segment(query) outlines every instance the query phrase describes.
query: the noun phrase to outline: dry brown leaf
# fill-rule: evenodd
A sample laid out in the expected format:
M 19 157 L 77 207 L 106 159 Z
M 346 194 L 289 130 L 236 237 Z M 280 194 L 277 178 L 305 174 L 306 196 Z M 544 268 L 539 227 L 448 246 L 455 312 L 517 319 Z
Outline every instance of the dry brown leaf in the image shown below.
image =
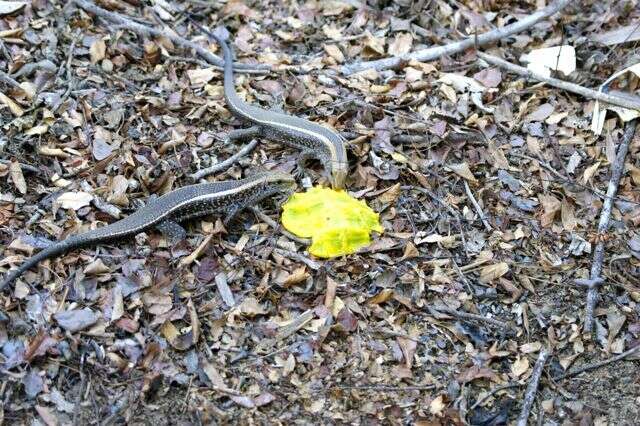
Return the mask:
M 105 58 L 106 52 L 106 45 L 103 39 L 97 39 L 91 44 L 90 49 L 90 54 L 91 64 L 95 64 L 99 62 Z
M 587 185 L 591 179 L 595 174 L 600 166 L 600 162 L 599 161 L 594 164 L 586 169 L 585 170 L 582 177 L 582 183 L 583 185 Z
M 378 293 L 378 294 L 371 298 L 366 302 L 369 304 L 380 304 L 385 302 L 389 300 L 393 295 L 393 289 L 383 289 L 383 290 Z
M 447 168 L 468 181 L 474 183 L 478 182 L 472 173 L 467 163 L 464 162 L 459 164 L 451 164 L 447 165 Z
M 537 352 L 542 348 L 542 343 L 537 341 L 535 342 L 527 343 L 520 346 L 520 348 L 519 348 L 522 353 L 527 354 Z
M 13 115 L 17 117 L 21 117 L 24 113 L 24 111 L 17 103 L 7 96 L 4 93 L 0 92 L 0 102 L 6 105 L 12 113 Z
M 442 416 L 443 412 L 446 407 L 446 405 L 444 402 L 444 395 L 440 395 L 433 400 L 432 400 L 430 404 L 429 405 L 429 412 L 434 415 L 437 416 Z
M 9 166 L 10 175 L 12 180 L 16 188 L 20 193 L 24 195 L 27 191 L 27 187 L 26 182 L 20 165 L 17 161 L 12 161 Z
M 577 220 L 575 216 L 575 209 L 572 203 L 565 197 L 562 201 L 561 212 L 561 218 L 563 226 L 566 231 L 573 231 L 577 226 Z
M 307 271 L 305 266 L 302 266 L 293 271 L 290 275 L 287 276 L 282 285 L 286 288 L 300 284 L 305 282 L 311 276 Z
M 518 356 L 515 362 L 511 366 L 511 371 L 512 375 L 516 378 L 521 376 L 527 372 L 529 368 L 529 361 L 527 357 L 520 357 Z
M 411 51 L 413 40 L 413 36 L 409 33 L 403 33 L 405 32 L 396 34 L 395 39 L 390 44 L 388 50 L 388 54 L 392 56 L 400 56 L 405 54 Z
M 394 203 L 400 195 L 401 191 L 401 187 L 400 182 L 390 187 L 376 199 L 383 204 L 387 204 Z
M 338 63 L 342 63 L 345 59 L 343 54 L 342 52 L 337 45 L 333 44 L 325 44 L 324 47 L 325 52 Z
M 552 195 L 548 194 L 542 194 L 538 196 L 538 197 L 541 204 L 544 210 L 541 216 L 540 221 L 542 227 L 550 227 L 553 223 L 556 215 L 561 209 L 561 202 L 556 198 Z
M 500 263 L 489 265 L 481 269 L 480 274 L 480 281 L 484 283 L 488 283 L 506 274 L 509 270 L 508 264 L 504 262 L 500 262 Z

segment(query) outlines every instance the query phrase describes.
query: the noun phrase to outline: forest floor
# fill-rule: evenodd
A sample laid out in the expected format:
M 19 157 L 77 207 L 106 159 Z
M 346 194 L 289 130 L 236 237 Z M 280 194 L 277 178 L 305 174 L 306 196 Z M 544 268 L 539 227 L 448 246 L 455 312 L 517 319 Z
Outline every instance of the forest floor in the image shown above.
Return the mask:
M 0 269 L 1 275 L 53 241 L 130 215 L 150 197 L 193 183 L 191 174 L 231 157 L 247 143 L 222 143 L 229 131 L 247 126 L 225 107 L 216 44 L 186 18 L 186 11 L 207 28 L 226 26 L 238 60 L 251 72 L 236 72 L 236 89 L 247 102 L 330 125 L 346 137 L 351 170 L 346 189 L 378 212 L 385 231 L 361 252 L 331 260 L 316 259 L 278 227 L 280 206 L 270 198 L 224 227 L 216 216 L 189 222 L 187 238 L 174 246 L 155 230 L 127 240 L 74 251 L 39 264 L 0 295 L 0 424 L 348 424 L 489 425 L 514 424 L 522 412 L 531 424 L 640 424 L 640 336 L 640 137 L 613 112 L 607 113 L 600 136 L 590 128 L 596 105 L 592 92 L 580 94 L 508 70 L 483 54 L 526 67 L 521 56 L 541 47 L 573 46 L 578 68 L 567 76 L 554 70 L 551 76 L 592 90 L 639 59 L 640 9 L 636 0 L 569 2 L 557 12 L 495 42 L 477 42 L 425 61 L 405 56 L 433 46 L 444 46 L 520 22 L 548 5 L 543 1 L 386 0 L 173 2 L 161 0 L 32 1 L 25 5 L 0 0 Z M 237 179 L 258 168 L 296 173 L 297 150 L 260 139 L 254 149 L 207 180 Z M 609 94 L 638 103 L 638 76 L 626 72 L 609 85 Z M 311 162 L 298 178 L 299 187 L 326 183 L 320 162 Z M 597 302 L 592 317 L 586 308 L 586 286 L 595 261 L 604 284 L 591 291 Z M 392 66 L 360 63 L 389 57 L 405 58 Z M 605 192 L 618 189 L 609 210 Z M 603 247 L 604 262 L 594 252 Z

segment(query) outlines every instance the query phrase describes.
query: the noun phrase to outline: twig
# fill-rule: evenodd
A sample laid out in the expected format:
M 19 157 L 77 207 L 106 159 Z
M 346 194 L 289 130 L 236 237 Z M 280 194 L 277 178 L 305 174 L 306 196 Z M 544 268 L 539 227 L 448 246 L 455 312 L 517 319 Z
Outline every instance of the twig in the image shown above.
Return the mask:
M 552 380 L 558 381 L 575 376 L 589 370 L 595 369 L 623 359 L 636 352 L 640 349 L 640 345 L 638 345 L 622 353 L 602 361 L 580 367 L 574 370 L 558 376 L 554 376 Z
M 24 171 L 28 171 L 33 173 L 40 174 L 42 173 L 42 171 L 36 167 L 23 163 L 19 163 L 19 165 Z M 12 162 L 9 160 L 0 159 L 0 163 L 3 164 L 9 164 Z
M 248 208 L 261 220 L 266 223 L 275 230 L 280 232 L 288 238 L 300 244 L 307 246 L 311 244 L 311 240 L 306 238 L 302 238 L 295 235 L 283 228 L 275 221 L 263 212 L 256 206 L 252 206 Z
M 170 40 L 174 43 L 193 50 L 209 63 L 221 69 L 225 62 L 220 58 L 199 45 L 173 33 L 167 31 L 154 28 L 135 22 L 131 19 L 120 14 L 108 11 L 99 7 L 91 2 L 86 0 L 74 0 L 75 4 L 86 11 L 107 20 L 115 23 L 140 35 L 160 37 L 164 37 Z M 235 63 L 234 68 L 240 72 L 262 74 L 267 73 L 270 67 L 266 65 L 251 65 Z
M 402 186 L 401 189 L 406 191 L 407 190 L 415 190 L 426 194 L 436 201 L 448 210 L 451 215 L 456 219 L 457 224 L 459 228 L 461 239 L 465 253 L 468 256 L 466 240 L 464 233 L 460 216 L 452 207 L 441 199 L 434 193 L 430 190 L 426 188 L 415 186 Z
M 610 104 L 634 110 L 640 110 L 640 97 L 634 96 L 624 97 L 618 96 L 595 90 L 562 80 L 550 77 L 543 76 L 524 67 L 519 66 L 497 57 L 481 52 L 477 52 L 477 56 L 492 65 L 498 66 L 522 76 L 540 81 L 563 90 L 578 94 L 587 98 L 594 99 Z
M 379 385 L 345 385 L 339 386 L 335 385 L 337 386 L 332 386 L 328 389 L 349 390 L 372 390 L 384 392 L 399 392 L 404 391 L 427 390 L 435 389 L 435 385 L 411 386 L 401 386 Z
M 296 260 L 303 263 L 313 270 L 320 270 L 323 265 L 299 253 L 294 252 L 290 250 L 287 250 L 279 248 L 275 248 L 274 251 L 282 256 L 292 259 Z
M 629 145 L 634 136 L 636 127 L 636 120 L 631 120 L 626 124 L 623 138 L 619 144 L 617 153 L 612 168 L 611 175 L 602 209 L 598 226 L 598 235 L 604 235 L 608 230 L 613 203 L 624 169 L 624 162 L 628 151 Z M 590 333 L 593 326 L 594 312 L 598 296 L 598 287 L 603 281 L 601 275 L 604 257 L 605 242 L 600 238 L 594 250 L 593 261 L 589 280 L 577 280 L 576 284 L 586 285 L 587 289 L 587 296 L 584 329 L 584 333 Z
M 485 317 L 481 315 L 464 312 L 456 310 L 451 308 L 441 307 L 435 307 L 437 308 L 432 308 L 433 310 L 448 314 L 461 319 L 473 320 L 487 323 L 501 328 L 512 329 L 514 328 L 510 324 L 491 318 Z
M 546 349 L 542 349 L 540 352 L 532 373 L 524 398 L 522 409 L 517 421 L 517 426 L 526 426 L 527 422 L 537 391 L 539 381 L 545 364 L 550 353 Z
M 492 30 L 474 37 L 442 46 L 437 46 L 418 51 L 400 56 L 393 57 L 372 61 L 363 62 L 342 66 L 340 70 L 345 76 L 368 69 L 374 69 L 378 71 L 387 69 L 396 68 L 409 61 L 414 60 L 424 62 L 434 60 L 446 55 L 452 55 L 473 47 L 485 45 L 523 31 L 534 25 L 538 22 L 553 15 L 561 10 L 571 3 L 571 0 L 558 0 L 558 1 L 512 24 Z
M 609 364 L 623 359 L 634 353 L 640 349 L 640 345 L 638 345 L 620 354 L 602 361 L 580 367 L 572 371 L 557 376 L 551 377 L 555 381 L 560 381 L 577 375 L 583 372 L 595 369 Z M 525 385 L 522 383 L 515 382 L 498 386 L 490 391 L 490 392 L 479 399 L 471 406 L 471 410 L 473 410 L 487 399 L 502 390 L 504 390 L 519 387 Z
M 515 382 L 516 383 L 509 383 L 497 386 L 490 391 L 485 395 L 477 400 L 471 407 L 470 410 L 474 410 L 478 406 L 490 397 L 499 392 L 503 390 L 515 388 L 522 386 L 523 384 Z
M 491 231 L 492 229 L 485 216 L 480 206 L 476 200 L 466 180 L 464 182 L 465 189 L 467 196 L 474 207 L 487 231 Z
M 205 169 L 200 170 L 189 176 L 195 181 L 203 178 L 206 176 L 225 170 L 235 163 L 236 161 L 250 152 L 257 146 L 258 142 L 257 140 L 253 140 L 246 145 L 232 156 L 225 160 Z

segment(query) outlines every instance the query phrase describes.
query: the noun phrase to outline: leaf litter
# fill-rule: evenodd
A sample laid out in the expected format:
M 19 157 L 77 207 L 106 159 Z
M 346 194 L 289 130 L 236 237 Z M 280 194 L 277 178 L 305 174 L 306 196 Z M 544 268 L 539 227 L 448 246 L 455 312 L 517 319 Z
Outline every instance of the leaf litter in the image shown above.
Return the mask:
M 95 4 L 181 36 L 214 53 L 217 47 L 179 16 L 187 8 L 211 26 L 225 18 L 242 64 L 267 64 L 275 70 L 269 75 L 238 74 L 237 88 L 247 101 L 330 124 L 348 139 L 352 168 L 347 189 L 377 212 L 385 233 L 355 254 L 327 261 L 311 257 L 307 247 L 247 212 L 226 227 L 214 217 L 189 224 L 188 240 L 174 246 L 152 231 L 135 239 L 69 253 L 26 273 L 18 287 L 0 296 L 0 360 L 4 372 L 2 418 L 11 423 L 186 422 L 200 423 L 293 421 L 319 423 L 501 424 L 516 419 L 524 388 L 494 389 L 503 385 L 527 383 L 539 352 L 547 348 L 553 352 L 545 370 L 549 378 L 629 350 L 640 342 L 640 269 L 638 139 L 633 140 L 613 210 L 613 227 L 605 236 L 595 232 L 611 165 L 623 131 L 618 109 L 478 63 L 472 50 L 427 63 L 410 60 L 393 70 L 367 70 L 345 77 L 338 72 L 340 65 L 407 53 L 432 44 L 446 44 L 534 12 L 531 5 L 462 2 L 373 3 L 359 8 L 354 1 L 255 4 L 236 0 L 204 7 L 197 2 L 125 2 L 118 0 Z M 228 132 L 240 124 L 226 111 L 219 70 L 166 36 L 142 36 L 94 16 L 74 3 L 56 2 L 0 2 L 0 78 L 0 168 L 0 218 L 4 271 L 47 243 L 128 215 L 151 197 L 190 183 L 189 174 L 229 159 L 241 146 L 221 143 Z M 541 49 L 572 46 L 578 66 L 570 75 L 585 86 L 596 88 L 605 80 L 617 92 L 637 92 L 637 79 L 630 66 L 638 9 L 588 1 L 491 47 L 494 52 L 512 58 Z M 615 424 L 638 418 L 638 354 L 554 385 L 543 377 L 534 415 L 550 423 Z M 605 237 L 607 257 L 603 275 L 608 280 L 595 313 L 595 336 L 582 334 L 584 291 L 571 283 L 590 274 L 592 246 Z M 214 179 L 237 179 L 256 166 L 292 172 L 299 153 L 264 140 Z M 276 222 L 280 209 L 271 201 L 260 206 Z M 323 179 L 314 164 L 303 172 L 309 182 Z M 588 128 L 594 117 L 602 138 Z M 553 62 L 544 71 L 558 75 Z

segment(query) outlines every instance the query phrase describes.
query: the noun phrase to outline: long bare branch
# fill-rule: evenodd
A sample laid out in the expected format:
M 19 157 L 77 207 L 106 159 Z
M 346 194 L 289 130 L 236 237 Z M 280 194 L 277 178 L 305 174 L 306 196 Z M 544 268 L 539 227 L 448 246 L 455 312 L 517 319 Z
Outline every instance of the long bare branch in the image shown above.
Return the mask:
M 512 24 L 492 30 L 474 37 L 442 46 L 436 46 L 399 56 L 391 57 L 373 61 L 362 62 L 341 66 L 341 73 L 348 75 L 368 69 L 382 70 L 396 68 L 411 60 L 415 60 L 423 62 L 434 60 L 443 56 L 455 54 L 461 52 L 474 46 L 483 46 L 528 29 L 540 21 L 553 15 L 561 10 L 572 2 L 569 0 L 558 0 L 552 4 Z

